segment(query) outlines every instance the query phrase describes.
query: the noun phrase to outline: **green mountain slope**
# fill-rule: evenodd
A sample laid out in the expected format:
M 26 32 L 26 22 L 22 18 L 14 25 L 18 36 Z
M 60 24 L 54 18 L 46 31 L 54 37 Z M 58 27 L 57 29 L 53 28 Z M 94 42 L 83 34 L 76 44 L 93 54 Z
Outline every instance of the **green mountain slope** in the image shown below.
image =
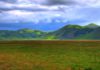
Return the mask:
M 25 29 L 21 29 L 21 30 L 14 31 L 2 30 L 0 32 L 0 40 L 16 40 L 19 39 L 17 40 L 25 39 L 23 40 L 27 39 L 25 40 L 30 39 L 42 39 L 43 37 L 44 35 L 45 37 L 45 32 L 43 32 L 36 30 Z
M 85 37 L 86 40 L 85 35 L 86 37 L 89 33 L 91 36 L 91 32 L 93 34 L 95 30 L 96 32 L 97 28 L 92 28 L 84 26 L 74 25 L 68 25 L 56 31 L 51 33 L 51 35 L 53 35 L 57 37 L 58 39 L 84 39 Z M 99 33 L 100 31 L 97 31 L 97 33 Z M 92 38 L 91 37 L 91 39 L 92 39 Z M 97 35 L 98 35 L 98 34 L 97 34 Z M 83 38 L 83 37 L 84 37 L 84 38 Z
M 92 32 L 85 35 L 83 35 L 77 38 L 78 39 L 83 39 L 96 40 L 100 40 L 100 27 L 97 28 L 93 31 Z
M 98 28 L 100 26 L 95 24 L 95 23 L 91 23 L 87 25 L 84 27 L 93 28 Z
M 90 24 L 85 26 L 73 25 L 67 25 L 58 30 L 51 32 L 43 32 L 38 30 L 24 29 L 19 30 L 15 31 L 1 30 L 0 31 L 0 40 L 56 40 L 54 39 L 61 40 L 70 40 L 68 39 L 73 40 L 79 40 L 77 39 L 85 40 L 83 39 L 87 40 L 85 39 L 90 40 L 100 40 L 100 26 L 94 24 Z

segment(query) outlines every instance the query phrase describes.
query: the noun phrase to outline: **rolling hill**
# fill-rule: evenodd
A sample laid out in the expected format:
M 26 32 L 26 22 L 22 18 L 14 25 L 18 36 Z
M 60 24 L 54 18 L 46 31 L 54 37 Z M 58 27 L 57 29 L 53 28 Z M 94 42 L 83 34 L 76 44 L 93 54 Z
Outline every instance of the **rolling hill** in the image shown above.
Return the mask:
M 75 25 L 67 25 L 63 27 L 58 30 L 51 32 L 45 32 L 37 30 L 26 29 L 22 29 L 14 31 L 8 30 L 0 30 L 0 40 L 56 40 L 54 39 L 61 40 L 79 40 L 77 39 L 81 40 L 79 39 L 84 40 L 100 40 L 100 26 L 99 26 L 95 24 L 91 23 L 91 24 L 85 26 Z
M 64 39 L 62 40 L 71 39 L 94 39 L 92 40 L 97 39 L 99 39 L 100 41 L 100 27 L 99 26 L 92 23 L 92 24 L 87 25 L 85 26 L 73 25 L 69 25 L 65 26 L 62 28 L 56 31 L 50 33 L 48 34 L 56 36 L 56 38 L 61 40 Z
M 5 30 L 1 30 L 0 33 L 0 40 L 20 40 L 23 39 L 21 40 L 25 39 L 24 40 L 37 39 L 41 38 L 42 40 L 42 36 L 43 36 L 47 33 L 40 31 L 36 30 L 24 29 L 20 29 L 22 30 L 13 31 Z

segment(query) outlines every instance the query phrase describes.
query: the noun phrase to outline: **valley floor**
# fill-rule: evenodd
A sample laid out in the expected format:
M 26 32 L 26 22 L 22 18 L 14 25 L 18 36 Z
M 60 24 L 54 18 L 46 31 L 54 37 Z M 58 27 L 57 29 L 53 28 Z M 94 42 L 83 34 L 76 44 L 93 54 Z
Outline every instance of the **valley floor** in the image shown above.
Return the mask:
M 0 70 L 100 70 L 100 41 L 1 41 L 0 44 Z

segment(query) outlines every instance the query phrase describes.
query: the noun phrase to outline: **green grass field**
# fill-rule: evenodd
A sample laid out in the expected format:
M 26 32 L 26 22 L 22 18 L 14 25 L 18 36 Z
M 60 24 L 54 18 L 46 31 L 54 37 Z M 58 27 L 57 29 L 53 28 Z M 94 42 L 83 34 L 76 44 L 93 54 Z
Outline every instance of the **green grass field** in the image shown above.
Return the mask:
M 0 43 L 0 70 L 100 70 L 100 41 L 3 41 L 1 42 Z

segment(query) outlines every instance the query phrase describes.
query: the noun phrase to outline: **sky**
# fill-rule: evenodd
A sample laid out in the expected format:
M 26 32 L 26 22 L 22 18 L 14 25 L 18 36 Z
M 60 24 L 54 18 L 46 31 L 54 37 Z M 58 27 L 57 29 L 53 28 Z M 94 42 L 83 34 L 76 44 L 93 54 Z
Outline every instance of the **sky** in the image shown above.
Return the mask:
M 49 31 L 56 30 L 68 24 L 75 24 L 82 25 L 86 25 L 90 23 L 95 23 L 99 25 L 100 25 L 100 0 L 0 0 L 0 29 L 5 30 L 3 29 L 8 30 L 15 30 L 24 28 L 28 28 L 38 30 Z

